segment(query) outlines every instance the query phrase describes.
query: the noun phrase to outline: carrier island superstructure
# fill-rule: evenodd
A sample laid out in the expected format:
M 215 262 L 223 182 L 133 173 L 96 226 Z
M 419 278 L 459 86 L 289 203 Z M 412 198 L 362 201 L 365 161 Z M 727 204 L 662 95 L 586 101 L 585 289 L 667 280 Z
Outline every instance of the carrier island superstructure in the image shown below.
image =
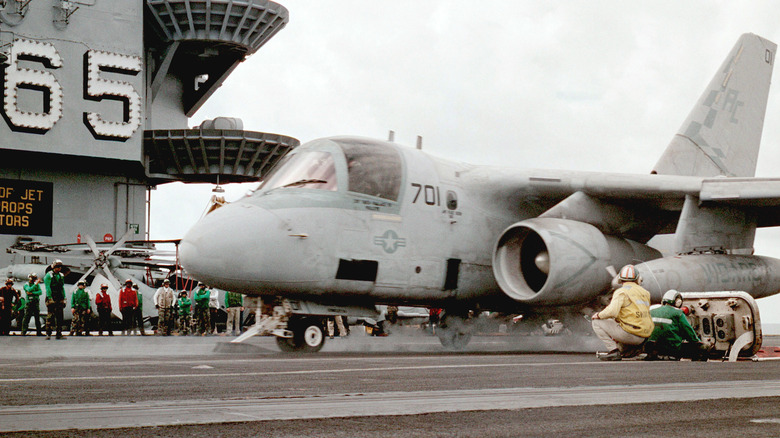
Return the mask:
M 0 126 L 0 248 L 23 247 L 31 242 L 54 243 L 76 242 L 86 233 L 98 240 L 113 241 L 132 229 L 133 239 L 144 239 L 148 233 L 149 190 L 159 184 L 172 181 L 225 183 L 257 180 L 299 141 L 288 136 L 244 130 L 239 119 L 219 118 L 207 121 L 194 129 L 187 128 L 190 119 L 239 64 L 285 27 L 289 19 L 288 10 L 278 3 L 262 0 L 0 0 L 0 69 L 3 89 Z M 67 254 L 22 255 L 0 251 L 0 267 L 15 263 L 50 263 L 50 258 L 67 258 Z

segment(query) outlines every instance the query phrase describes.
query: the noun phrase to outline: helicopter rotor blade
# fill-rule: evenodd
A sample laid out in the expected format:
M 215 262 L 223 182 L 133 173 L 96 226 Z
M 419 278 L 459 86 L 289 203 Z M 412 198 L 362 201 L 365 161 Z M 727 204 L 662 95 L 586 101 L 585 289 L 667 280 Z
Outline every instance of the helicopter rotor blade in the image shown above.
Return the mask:
M 118 291 L 121 287 L 121 283 L 119 281 L 107 265 L 104 265 L 101 267 L 108 281 L 111 283 L 112 287 L 116 288 Z
M 115 250 L 123 245 L 128 240 L 131 235 L 133 231 L 134 230 L 128 229 L 126 233 L 106 252 L 106 256 L 108 256 L 112 254 Z
M 88 246 L 95 256 L 95 257 L 99 257 L 100 256 L 100 252 L 95 242 L 92 237 L 88 234 L 85 234 L 84 237 Z

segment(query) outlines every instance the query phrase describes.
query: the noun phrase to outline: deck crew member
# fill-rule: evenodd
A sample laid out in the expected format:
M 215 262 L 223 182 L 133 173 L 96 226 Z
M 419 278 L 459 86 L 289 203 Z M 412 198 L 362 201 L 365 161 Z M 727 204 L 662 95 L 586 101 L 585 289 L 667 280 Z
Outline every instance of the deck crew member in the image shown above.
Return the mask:
M 619 271 L 618 282 L 622 285 L 614 292 L 610 303 L 606 308 L 592 316 L 592 326 L 595 333 L 604 343 L 609 351 L 605 354 L 600 356 L 600 360 L 620 360 L 624 357 L 630 357 L 641 351 L 641 346 L 653 331 L 654 327 L 649 311 L 650 299 L 649 292 L 640 286 L 639 274 L 633 265 L 626 265 Z
M 133 283 L 132 279 L 127 279 L 125 282 L 125 286 L 119 291 L 119 308 L 122 315 L 122 331 L 124 335 L 129 335 L 132 328 L 132 322 L 134 315 L 135 308 L 138 306 L 138 301 L 136 292 L 132 287 Z
M 158 315 L 157 334 L 166 336 L 170 335 L 173 327 L 173 307 L 176 300 L 175 292 L 170 286 L 170 281 L 166 278 L 163 282 L 163 286 L 157 289 L 153 298 L 155 306 L 158 311 Z
M 241 313 L 244 309 L 243 302 L 243 295 L 238 293 L 228 291 L 225 295 L 224 303 L 227 309 L 227 313 L 226 334 L 238 336 L 241 331 Z
M 77 288 L 73 293 L 71 297 L 71 310 L 73 316 L 71 330 L 71 335 L 81 336 L 82 334 L 86 336 L 90 335 L 88 326 L 88 322 L 91 312 L 91 301 L 89 293 L 86 289 L 86 280 L 79 280 L 77 284 Z
M 41 336 L 43 335 L 41 327 L 40 312 L 40 296 L 42 295 L 42 291 L 40 287 L 39 280 L 36 273 L 30 273 L 28 276 L 28 282 L 23 285 L 27 301 L 22 324 L 22 335 L 26 335 L 27 330 L 28 332 L 30 318 L 34 318 L 37 335 Z
M 0 298 L 2 298 L 2 307 L 0 307 L 0 335 L 10 335 L 11 320 L 13 319 L 14 308 L 19 295 L 17 291 L 13 288 L 14 280 L 11 278 L 7 278 L 4 288 L 0 288 Z
M 190 316 L 192 301 L 188 297 L 186 291 L 181 291 L 177 302 L 177 306 L 179 315 L 179 336 L 185 336 L 189 334 L 189 332 L 191 321 L 191 316 Z
M 210 325 L 209 302 L 211 293 L 203 282 L 198 283 L 198 289 L 193 296 L 193 300 L 195 303 L 195 313 L 196 333 L 204 336 L 209 333 Z
M 99 320 L 99 336 L 101 336 L 105 330 L 109 336 L 113 336 L 113 332 L 111 328 L 111 320 L 112 308 L 111 299 L 107 292 L 108 292 L 108 284 L 101 284 L 100 290 L 95 299 L 95 303 L 97 308 Z
M 55 260 L 51 270 L 44 276 L 44 283 L 46 290 L 46 303 L 48 312 L 46 324 L 47 339 L 50 339 L 52 331 L 56 331 L 56 339 L 64 339 L 62 333 L 63 317 L 63 313 L 66 303 L 66 298 L 64 288 L 65 279 L 62 272 L 63 263 L 59 260 Z
M 654 330 L 649 339 L 645 349 L 648 354 L 647 360 L 656 360 L 662 357 L 667 357 L 673 360 L 678 360 L 684 357 L 696 360 L 701 359 L 706 359 L 699 337 L 693 329 L 683 311 L 679 309 L 683 302 L 682 295 L 677 291 L 673 289 L 666 292 L 663 297 L 661 306 L 650 310 L 651 317 L 655 325 Z
M 137 298 L 137 305 L 133 312 L 133 332 L 139 331 L 142 336 L 146 335 L 144 324 L 143 315 L 143 294 L 139 290 L 139 286 L 133 282 L 132 288 L 136 294 Z

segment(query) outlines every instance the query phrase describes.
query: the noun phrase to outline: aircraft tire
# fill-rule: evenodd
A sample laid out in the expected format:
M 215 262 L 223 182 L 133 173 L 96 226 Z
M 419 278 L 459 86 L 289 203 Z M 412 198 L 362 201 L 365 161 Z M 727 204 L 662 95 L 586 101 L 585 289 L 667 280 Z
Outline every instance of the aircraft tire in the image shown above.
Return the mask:
M 313 353 L 320 351 L 324 345 L 326 337 L 322 322 L 319 318 L 300 318 L 302 319 L 292 320 L 288 323 L 289 330 L 293 332 L 293 338 L 286 338 L 276 337 L 277 344 L 283 352 L 290 352 Z
M 450 315 L 444 314 L 441 320 L 441 324 L 437 332 L 440 342 L 446 349 L 455 350 L 463 350 L 468 344 L 472 336 L 471 329 L 468 319 L 455 315 Z
M 288 338 L 276 337 L 276 342 L 278 346 L 282 352 L 290 353 L 299 351 L 294 342 L 294 338 Z
M 447 349 L 454 350 L 463 350 L 468 344 L 472 336 L 471 333 L 466 333 L 453 329 L 441 329 L 437 332 L 441 344 Z

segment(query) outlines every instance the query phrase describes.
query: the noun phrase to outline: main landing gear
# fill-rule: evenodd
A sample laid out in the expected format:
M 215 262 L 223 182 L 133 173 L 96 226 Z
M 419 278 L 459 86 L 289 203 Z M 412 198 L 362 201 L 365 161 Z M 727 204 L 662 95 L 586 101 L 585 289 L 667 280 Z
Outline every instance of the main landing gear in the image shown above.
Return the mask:
M 443 311 L 440 317 L 440 324 L 437 332 L 440 342 L 446 349 L 455 350 L 461 350 L 465 348 L 471 339 L 473 330 L 471 318 L 467 314 L 451 313 Z

